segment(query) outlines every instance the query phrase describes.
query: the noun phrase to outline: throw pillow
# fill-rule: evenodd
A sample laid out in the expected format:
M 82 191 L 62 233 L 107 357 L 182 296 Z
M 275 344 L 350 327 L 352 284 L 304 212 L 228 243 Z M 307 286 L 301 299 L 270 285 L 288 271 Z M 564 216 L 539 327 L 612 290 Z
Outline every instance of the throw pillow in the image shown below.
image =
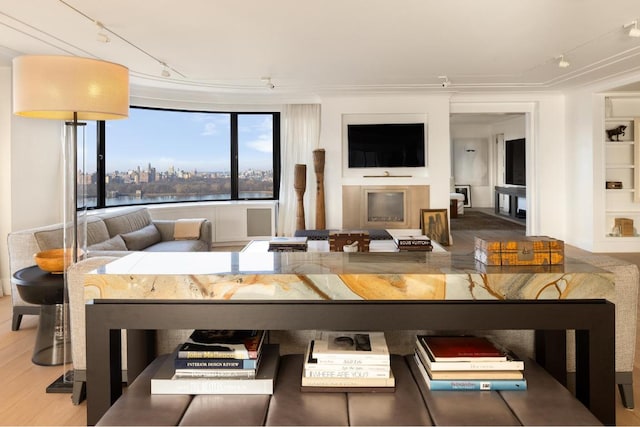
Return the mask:
M 161 241 L 161 236 L 159 231 L 154 224 L 149 224 L 141 229 L 121 235 L 129 251 L 139 251 Z
M 127 251 L 127 247 L 124 240 L 120 235 L 117 235 L 112 238 L 105 241 L 88 246 L 87 249 L 89 252 L 94 251 Z

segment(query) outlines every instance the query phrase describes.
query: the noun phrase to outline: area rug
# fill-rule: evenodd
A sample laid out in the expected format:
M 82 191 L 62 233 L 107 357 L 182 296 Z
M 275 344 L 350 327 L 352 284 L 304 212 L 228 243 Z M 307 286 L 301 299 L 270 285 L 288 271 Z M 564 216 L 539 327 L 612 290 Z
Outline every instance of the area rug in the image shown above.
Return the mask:
M 517 223 L 513 221 L 496 216 L 484 213 L 484 212 L 465 209 L 464 214 L 450 220 L 450 228 L 453 230 L 524 230 L 526 225 Z

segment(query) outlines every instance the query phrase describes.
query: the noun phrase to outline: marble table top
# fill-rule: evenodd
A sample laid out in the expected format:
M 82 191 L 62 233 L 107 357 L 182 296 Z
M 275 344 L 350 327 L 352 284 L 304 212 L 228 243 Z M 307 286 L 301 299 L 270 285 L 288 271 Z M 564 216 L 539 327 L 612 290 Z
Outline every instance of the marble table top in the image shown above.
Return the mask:
M 357 253 L 288 252 L 284 253 L 230 252 L 198 252 L 183 253 L 135 252 L 103 266 L 85 276 L 85 299 L 166 299 L 267 300 L 449 300 L 498 299 L 569 299 L 602 298 L 614 300 L 614 274 L 588 264 L 566 259 L 565 265 L 549 266 L 487 267 L 475 261 L 472 255 L 455 255 L 447 253 L 406 252 L 394 253 L 377 252 Z

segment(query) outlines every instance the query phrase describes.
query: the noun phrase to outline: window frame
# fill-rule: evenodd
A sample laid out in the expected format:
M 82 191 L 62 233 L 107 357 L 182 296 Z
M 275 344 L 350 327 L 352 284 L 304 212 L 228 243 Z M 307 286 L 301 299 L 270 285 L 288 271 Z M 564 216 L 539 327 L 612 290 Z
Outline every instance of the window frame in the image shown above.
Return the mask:
M 211 111 L 135 106 L 129 106 L 131 108 L 173 112 L 179 112 L 199 114 L 203 113 L 220 114 L 226 114 L 230 116 L 230 154 L 231 194 L 229 199 L 188 201 L 190 203 L 240 201 L 278 200 L 280 187 L 281 155 L 281 121 L 280 112 L 276 111 Z M 239 142 L 238 117 L 245 115 L 270 115 L 272 119 L 272 145 L 273 185 L 273 196 L 261 198 L 239 198 L 239 171 L 238 146 Z M 106 156 L 106 146 L 108 142 L 108 138 L 105 121 L 97 121 L 96 135 L 97 195 L 96 206 L 78 207 L 78 210 L 88 210 L 118 207 L 179 203 L 185 203 L 185 201 L 175 201 L 149 202 L 142 204 L 130 204 L 106 205 Z

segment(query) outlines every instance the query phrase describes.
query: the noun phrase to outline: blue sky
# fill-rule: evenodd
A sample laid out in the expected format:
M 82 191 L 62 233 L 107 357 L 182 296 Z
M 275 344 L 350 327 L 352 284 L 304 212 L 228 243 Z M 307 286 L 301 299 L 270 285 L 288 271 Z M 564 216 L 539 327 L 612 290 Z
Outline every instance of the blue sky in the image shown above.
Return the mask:
M 172 166 L 177 170 L 205 172 L 229 171 L 229 157 L 230 121 L 228 113 L 201 113 L 151 110 L 130 108 L 129 119 L 106 121 L 107 173 L 135 169 L 139 166 L 144 170 L 149 163 L 159 171 L 165 171 Z M 257 114 L 239 115 L 239 171 L 251 168 L 264 170 L 272 168 L 272 144 L 271 115 Z M 91 169 L 87 164 L 87 171 Z

